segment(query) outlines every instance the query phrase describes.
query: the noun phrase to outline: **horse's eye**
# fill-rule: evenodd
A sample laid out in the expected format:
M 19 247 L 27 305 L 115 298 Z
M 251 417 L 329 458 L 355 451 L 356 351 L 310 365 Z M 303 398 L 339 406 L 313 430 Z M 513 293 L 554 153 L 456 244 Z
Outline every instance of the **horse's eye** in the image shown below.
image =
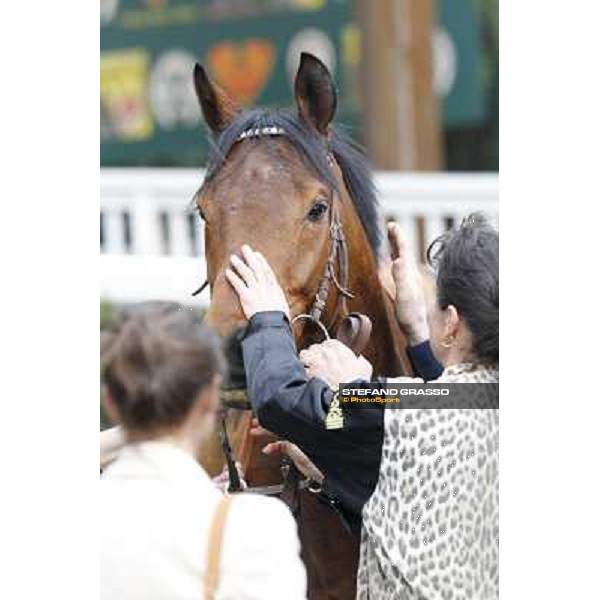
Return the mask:
M 198 214 L 201 220 L 202 219 L 203 221 L 207 220 L 205 218 L 205 215 L 201 207 L 199 206 L 198 205 L 197 210 Z
M 328 209 L 328 205 L 327 201 L 323 200 L 317 200 L 310 209 L 308 213 L 308 219 L 313 222 L 318 222 L 323 218 L 326 213 Z

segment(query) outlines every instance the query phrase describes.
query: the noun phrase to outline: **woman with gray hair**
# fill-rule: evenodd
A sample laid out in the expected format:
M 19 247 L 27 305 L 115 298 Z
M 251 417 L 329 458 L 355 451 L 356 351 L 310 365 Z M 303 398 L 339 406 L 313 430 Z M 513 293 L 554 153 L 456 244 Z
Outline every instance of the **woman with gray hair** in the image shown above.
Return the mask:
M 228 277 L 250 322 L 243 348 L 250 397 L 261 426 L 289 440 L 275 449 L 289 452 L 301 469 L 312 474 L 323 472 L 323 490 L 347 517 L 362 517 L 361 554 L 357 585 L 357 598 L 415 599 L 462 598 L 498 598 L 498 410 L 477 408 L 446 409 L 430 406 L 390 410 L 353 410 L 343 403 L 344 428 L 329 433 L 323 425 L 339 383 L 372 379 L 372 365 L 338 341 L 328 341 L 301 352 L 298 358 L 288 319 L 289 311 L 284 295 L 264 257 L 245 246 L 243 260 L 234 256 Z M 436 272 L 436 296 L 426 304 L 418 268 L 398 225 L 389 225 L 397 316 L 413 349 L 432 354 L 429 363 L 442 363 L 434 381 L 441 383 L 498 383 L 499 236 L 479 215 L 468 216 L 457 231 L 449 232 L 432 244 L 427 255 Z M 344 453 L 339 450 L 348 439 L 354 440 L 356 452 Z M 422 378 L 402 378 L 402 382 L 423 382 Z

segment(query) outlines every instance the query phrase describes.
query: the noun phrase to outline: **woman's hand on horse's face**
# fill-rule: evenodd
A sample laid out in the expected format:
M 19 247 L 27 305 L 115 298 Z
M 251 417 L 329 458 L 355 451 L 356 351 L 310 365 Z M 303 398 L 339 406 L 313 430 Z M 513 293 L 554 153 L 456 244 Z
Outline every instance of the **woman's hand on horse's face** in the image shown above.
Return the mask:
M 227 279 L 234 289 L 238 296 L 244 313 L 247 319 L 251 319 L 257 312 L 272 311 L 282 311 L 290 319 L 290 310 L 284 293 L 272 269 L 262 254 L 251 249 L 248 245 L 243 245 L 242 250 L 242 258 L 235 255 L 231 255 L 231 268 L 226 269 L 225 274 Z
M 316 377 L 323 380 L 333 389 L 337 389 L 340 383 L 348 382 L 358 379 L 371 379 L 373 370 L 372 365 L 362 356 L 357 357 L 351 349 L 338 340 L 328 340 L 320 344 L 315 344 L 300 352 L 299 357 L 301 361 L 305 366 L 308 377 Z
M 414 345 L 429 339 L 429 330 L 427 318 L 427 312 L 421 277 L 416 260 L 411 250 L 404 234 L 399 224 L 393 222 L 388 225 L 388 234 L 392 258 L 391 270 L 395 285 L 396 294 L 395 305 L 397 318 L 408 339 L 409 344 Z

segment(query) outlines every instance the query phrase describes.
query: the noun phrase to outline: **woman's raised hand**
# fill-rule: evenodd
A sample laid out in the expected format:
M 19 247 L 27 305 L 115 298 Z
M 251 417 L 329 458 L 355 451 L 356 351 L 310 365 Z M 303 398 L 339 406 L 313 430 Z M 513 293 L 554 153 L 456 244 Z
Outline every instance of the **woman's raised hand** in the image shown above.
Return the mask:
M 234 289 L 238 296 L 245 316 L 248 320 L 257 313 L 267 311 L 282 311 L 290 319 L 290 310 L 284 293 L 278 282 L 274 273 L 264 256 L 247 245 L 243 245 L 241 250 L 242 258 L 232 254 L 230 259 L 231 267 L 226 269 L 225 276 Z
M 398 223 L 393 222 L 388 224 L 388 234 L 392 259 L 391 271 L 394 280 L 396 296 L 395 301 L 396 316 L 403 330 L 407 334 L 409 345 L 415 345 L 429 339 L 429 333 L 425 298 L 422 284 L 422 280 L 415 257 L 410 249 L 403 231 Z

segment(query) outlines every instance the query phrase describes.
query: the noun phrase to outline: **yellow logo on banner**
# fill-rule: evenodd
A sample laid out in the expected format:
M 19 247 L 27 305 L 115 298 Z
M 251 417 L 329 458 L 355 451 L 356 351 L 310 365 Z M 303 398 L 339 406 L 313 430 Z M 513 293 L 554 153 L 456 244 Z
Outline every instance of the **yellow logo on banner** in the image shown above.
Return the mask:
M 149 111 L 147 96 L 149 63 L 148 53 L 142 49 L 128 49 L 101 53 L 100 64 L 100 91 L 102 140 L 135 141 L 145 141 L 152 136 L 154 129 L 153 118 Z

